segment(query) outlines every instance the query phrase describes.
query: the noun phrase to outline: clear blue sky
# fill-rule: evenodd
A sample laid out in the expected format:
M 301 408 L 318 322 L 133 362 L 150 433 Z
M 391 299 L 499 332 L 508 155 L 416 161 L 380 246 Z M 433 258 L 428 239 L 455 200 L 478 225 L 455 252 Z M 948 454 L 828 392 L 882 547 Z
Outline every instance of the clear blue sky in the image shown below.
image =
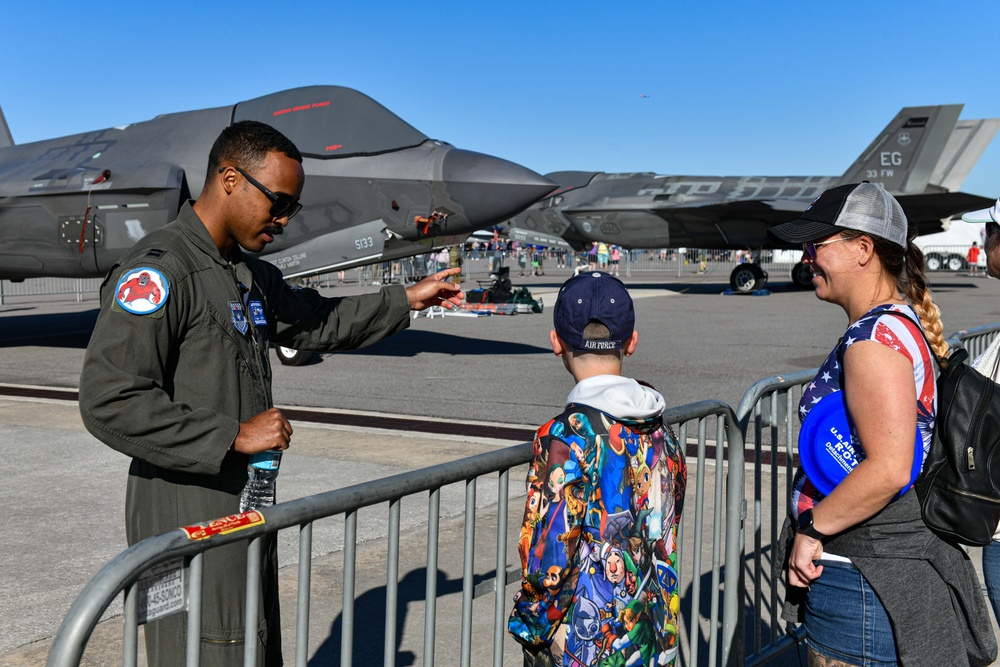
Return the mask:
M 730 2 L 651 0 L 628 2 L 387 2 L 240 2 L 236 3 L 4 2 L 0 62 L 0 102 L 15 140 L 19 143 L 146 120 L 162 113 L 226 105 L 286 88 L 317 84 L 345 85 L 365 92 L 430 137 L 518 162 L 540 172 L 568 169 L 702 175 L 834 175 L 841 174 L 903 105 L 965 103 L 962 118 L 1000 117 L 1000 49 L 991 33 L 1000 21 L 1000 2 L 977 2 Z M 1000 195 L 1000 139 L 996 138 L 962 189 L 989 197 Z

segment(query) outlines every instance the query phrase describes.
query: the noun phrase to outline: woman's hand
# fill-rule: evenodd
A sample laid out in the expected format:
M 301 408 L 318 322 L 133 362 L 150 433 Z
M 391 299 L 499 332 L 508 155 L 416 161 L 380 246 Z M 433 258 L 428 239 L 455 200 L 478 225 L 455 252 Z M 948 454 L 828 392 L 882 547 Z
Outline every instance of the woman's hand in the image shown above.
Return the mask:
M 823 551 L 822 542 L 803 534 L 797 533 L 794 540 L 789 559 L 788 572 L 788 581 L 789 585 L 800 587 L 808 587 L 810 583 L 822 574 L 823 567 L 815 565 L 813 561 L 819 559 Z

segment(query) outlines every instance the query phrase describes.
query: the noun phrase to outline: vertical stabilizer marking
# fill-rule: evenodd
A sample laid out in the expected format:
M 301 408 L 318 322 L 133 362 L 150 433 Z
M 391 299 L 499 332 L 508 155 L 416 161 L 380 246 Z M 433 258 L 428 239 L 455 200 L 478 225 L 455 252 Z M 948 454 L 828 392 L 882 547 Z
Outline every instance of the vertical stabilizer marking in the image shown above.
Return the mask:
M 882 184 L 886 189 L 895 194 L 911 194 L 924 192 L 954 130 L 963 105 L 942 105 L 938 106 L 910 107 L 902 109 L 844 174 L 839 183 L 850 183 L 865 180 Z

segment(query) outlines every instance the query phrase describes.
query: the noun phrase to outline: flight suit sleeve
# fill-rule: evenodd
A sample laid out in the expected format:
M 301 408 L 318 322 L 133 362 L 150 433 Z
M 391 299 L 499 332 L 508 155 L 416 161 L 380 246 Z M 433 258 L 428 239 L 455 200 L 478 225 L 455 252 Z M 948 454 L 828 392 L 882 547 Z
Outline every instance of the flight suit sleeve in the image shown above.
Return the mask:
M 184 279 L 174 280 L 170 270 L 147 262 L 143 264 L 157 270 L 167 283 L 161 307 L 153 312 L 138 314 L 125 310 L 116 297 L 124 288 L 117 284 L 128 271 L 112 271 L 101 289 L 101 311 L 85 355 L 80 384 L 80 410 L 86 428 L 97 438 L 117 451 L 167 469 L 200 474 L 218 475 L 224 459 L 239 430 L 238 420 L 210 409 L 174 401 L 169 391 L 174 382 L 172 371 L 178 357 L 178 346 L 189 326 L 190 306 Z
M 261 281 L 266 294 L 270 313 L 268 334 L 271 342 L 296 349 L 326 351 L 357 349 L 381 340 L 408 327 L 410 310 L 405 289 L 399 285 L 385 287 L 377 293 L 337 298 L 322 297 L 316 290 L 305 288 L 293 288 L 287 285 L 276 267 L 258 264 L 255 269 L 256 279 Z

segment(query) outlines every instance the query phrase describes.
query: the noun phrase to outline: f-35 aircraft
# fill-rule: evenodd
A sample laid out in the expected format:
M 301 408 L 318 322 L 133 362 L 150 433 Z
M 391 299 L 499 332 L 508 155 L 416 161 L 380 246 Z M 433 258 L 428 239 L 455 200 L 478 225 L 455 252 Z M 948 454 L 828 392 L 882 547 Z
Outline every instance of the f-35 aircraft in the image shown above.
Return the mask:
M 288 279 L 418 254 L 463 241 L 473 231 L 509 218 L 552 190 L 556 184 L 525 168 L 498 158 L 464 150 L 430 139 L 366 95 L 343 86 L 310 86 L 283 91 L 228 106 L 162 115 L 149 121 L 15 146 L 0 112 L 0 278 L 15 280 L 42 276 L 101 277 L 128 246 L 173 219 L 184 201 L 197 195 L 203 186 L 209 149 L 221 130 L 235 121 L 251 119 L 269 123 L 290 138 L 303 153 L 306 182 L 301 198 L 302 211 L 262 256 L 280 267 Z
M 909 219 L 918 225 L 921 233 L 940 231 L 943 219 L 974 208 L 989 206 L 993 200 L 957 191 L 999 128 L 1000 119 L 958 120 L 963 105 L 904 107 L 842 176 L 788 177 L 734 177 L 668 176 L 645 173 L 614 173 L 569 171 L 546 174 L 561 187 L 505 224 L 511 237 L 543 245 L 566 245 L 580 249 L 591 242 L 602 241 L 630 248 L 662 248 L 761 249 L 774 247 L 766 236 L 767 228 L 793 219 L 825 190 L 840 184 L 867 180 L 880 183 L 897 197 Z M 767 275 L 757 264 L 741 264 L 729 277 L 736 292 L 747 293 L 766 285 Z M 792 281 L 803 288 L 812 285 L 809 269 L 799 262 L 792 270 Z

